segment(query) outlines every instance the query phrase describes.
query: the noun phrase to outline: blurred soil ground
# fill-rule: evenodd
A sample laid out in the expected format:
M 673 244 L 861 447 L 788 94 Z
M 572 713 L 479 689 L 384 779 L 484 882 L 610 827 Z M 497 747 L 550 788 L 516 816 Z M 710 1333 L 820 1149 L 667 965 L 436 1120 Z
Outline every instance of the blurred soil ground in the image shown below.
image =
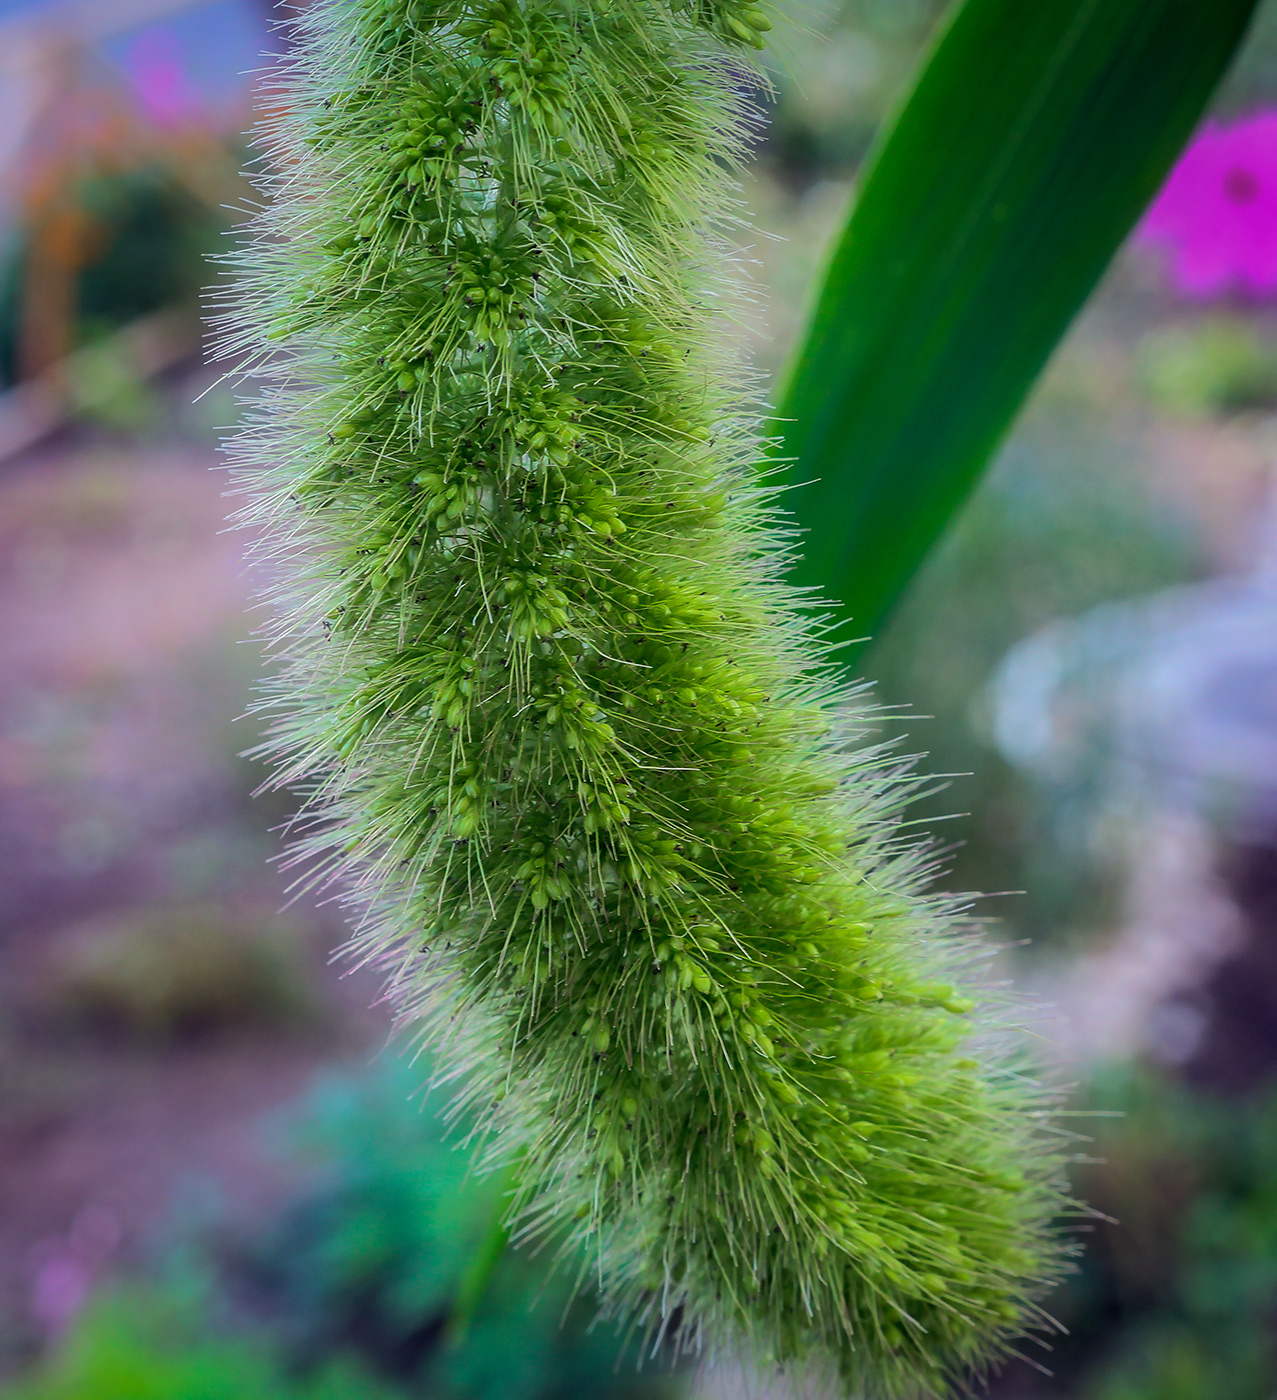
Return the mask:
M 277 798 L 249 799 L 262 773 L 236 755 L 253 741 L 251 722 L 232 723 L 245 709 L 260 658 L 251 634 L 242 534 L 224 531 L 224 480 L 211 450 L 188 443 L 143 446 L 67 440 L 0 468 L 0 1311 L 10 1335 L 0 1336 L 0 1356 L 18 1357 L 59 1325 L 59 1307 L 96 1271 L 139 1252 L 183 1181 L 201 1177 L 247 1211 L 267 1207 L 286 1187 L 262 1149 L 261 1116 L 296 1096 L 325 1062 L 369 1058 L 386 1038 L 387 1020 L 369 1007 L 378 989 L 368 975 L 344 977 L 327 960 L 343 936 L 338 912 L 303 903 L 281 918 L 285 880 L 268 860 L 275 842 L 269 831 L 288 811 Z M 134 985 L 158 978 L 171 1005 L 152 1005 Z M 180 962 L 163 967 L 167 947 Z

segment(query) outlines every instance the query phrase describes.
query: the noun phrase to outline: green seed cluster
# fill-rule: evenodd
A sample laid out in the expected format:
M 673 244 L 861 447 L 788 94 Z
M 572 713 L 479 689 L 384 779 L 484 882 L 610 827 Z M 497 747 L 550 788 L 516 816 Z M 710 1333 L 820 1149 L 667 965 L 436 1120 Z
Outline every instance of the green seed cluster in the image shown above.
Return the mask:
M 1057 1268 L 1058 1159 L 1040 1101 L 964 990 L 971 953 L 954 906 L 924 895 L 926 864 L 897 834 L 908 784 L 890 757 L 858 746 L 802 608 L 779 580 L 787 541 L 756 478 L 748 397 L 714 318 L 733 290 L 721 248 L 747 125 L 748 63 L 768 19 L 732 0 L 318 0 L 281 89 L 271 204 L 243 261 L 228 340 L 267 381 L 239 454 L 281 600 L 273 740 L 280 782 L 309 784 L 313 825 L 298 846 L 315 879 L 342 878 L 362 909 L 356 946 L 387 969 L 398 1003 L 464 1079 L 500 1155 L 519 1159 L 517 1217 L 525 1234 L 585 1237 L 617 1305 L 697 1346 L 741 1348 L 869 1395 L 940 1391 L 1042 1321 L 1033 1302 Z

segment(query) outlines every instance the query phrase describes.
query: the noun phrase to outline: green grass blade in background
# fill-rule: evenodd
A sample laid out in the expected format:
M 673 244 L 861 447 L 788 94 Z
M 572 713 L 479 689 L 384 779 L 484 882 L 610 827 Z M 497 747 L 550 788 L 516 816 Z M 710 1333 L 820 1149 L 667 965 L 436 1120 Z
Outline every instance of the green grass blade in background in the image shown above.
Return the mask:
M 836 601 L 843 636 L 873 635 L 975 483 L 1052 350 L 1174 162 L 1246 31 L 1256 0 L 966 0 L 956 9 L 869 167 L 858 202 L 833 254 L 807 330 L 790 365 L 772 429 L 791 484 L 784 501 L 805 532 L 792 577 Z

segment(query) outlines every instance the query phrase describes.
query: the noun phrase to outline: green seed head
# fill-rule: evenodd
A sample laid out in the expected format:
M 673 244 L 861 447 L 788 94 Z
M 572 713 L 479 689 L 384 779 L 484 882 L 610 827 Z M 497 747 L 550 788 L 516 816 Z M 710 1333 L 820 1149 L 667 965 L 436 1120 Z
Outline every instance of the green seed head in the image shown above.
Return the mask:
M 259 412 L 236 449 L 278 601 L 270 749 L 281 782 L 307 786 L 316 820 L 296 854 L 359 903 L 356 945 L 385 967 L 408 1023 L 465 1075 L 462 1095 L 491 1128 L 493 1159 L 519 1160 L 518 1221 L 525 1234 L 588 1239 L 616 1301 L 658 1330 L 678 1311 L 687 1345 L 750 1350 L 866 1395 L 932 1392 L 1006 1351 L 1059 1266 L 1049 1227 L 1061 1195 L 1039 1099 L 975 1015 L 957 911 L 924 891 L 926 857 L 899 839 L 905 785 L 854 744 L 855 719 L 781 574 L 783 531 L 755 480 L 754 407 L 709 309 L 736 294 L 719 249 L 748 125 L 746 58 L 770 26 L 763 9 L 736 0 L 319 0 L 306 10 L 269 138 L 279 171 L 241 270 L 226 342 L 269 380 Z

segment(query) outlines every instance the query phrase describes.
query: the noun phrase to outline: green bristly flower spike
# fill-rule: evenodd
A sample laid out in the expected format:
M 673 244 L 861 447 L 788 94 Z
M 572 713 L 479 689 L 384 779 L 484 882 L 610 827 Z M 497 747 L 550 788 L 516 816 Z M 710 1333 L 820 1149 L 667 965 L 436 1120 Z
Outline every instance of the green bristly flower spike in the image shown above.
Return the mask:
M 243 262 L 227 341 L 268 384 L 237 450 L 279 602 L 273 738 L 278 781 L 308 789 L 312 822 L 296 851 L 316 880 L 341 879 L 360 908 L 355 948 L 384 967 L 403 1013 L 461 1085 L 457 1107 L 480 1114 L 494 1162 L 515 1163 L 515 1237 L 582 1242 L 617 1308 L 710 1354 L 746 1354 L 858 1395 L 939 1392 L 1044 1322 L 1034 1301 L 1058 1269 L 1059 1153 L 1040 1094 L 1017 1070 L 970 967 L 974 952 L 954 902 L 926 895 L 927 857 L 899 834 L 910 782 L 892 756 L 865 747 L 802 601 L 780 581 L 789 540 L 757 475 L 756 411 L 715 315 L 736 294 L 722 247 L 757 80 L 747 60 L 770 23 L 750 0 L 321 0 L 305 13 L 272 123 L 273 194 Z

